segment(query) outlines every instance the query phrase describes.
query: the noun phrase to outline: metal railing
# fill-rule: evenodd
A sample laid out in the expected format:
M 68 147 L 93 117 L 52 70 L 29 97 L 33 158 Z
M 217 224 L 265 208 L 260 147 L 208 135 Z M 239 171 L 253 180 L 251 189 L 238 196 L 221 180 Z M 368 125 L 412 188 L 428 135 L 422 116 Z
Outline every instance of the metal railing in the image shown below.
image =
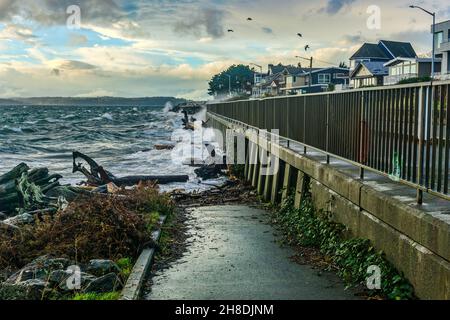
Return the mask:
M 450 200 L 449 192 L 450 110 L 450 81 L 406 85 L 360 89 L 342 92 L 336 92 L 230 102 L 214 103 L 207 105 L 209 113 L 237 121 L 245 125 L 267 130 L 278 129 L 280 137 L 320 151 L 327 155 L 349 162 L 361 168 L 361 178 L 366 169 L 389 177 L 417 189 L 417 202 L 422 203 L 423 191 Z

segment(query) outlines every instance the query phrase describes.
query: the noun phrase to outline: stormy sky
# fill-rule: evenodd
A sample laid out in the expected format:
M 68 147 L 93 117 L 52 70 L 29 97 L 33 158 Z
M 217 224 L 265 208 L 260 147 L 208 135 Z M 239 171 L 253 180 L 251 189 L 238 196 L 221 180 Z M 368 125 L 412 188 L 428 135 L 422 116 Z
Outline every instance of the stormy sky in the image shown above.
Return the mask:
M 389 0 L 377 1 L 355 0 L 211 0 L 0 0 L 0 97 L 35 96 L 100 96 L 109 95 L 129 97 L 141 96 L 170 95 L 195 99 L 205 97 L 208 78 L 233 63 L 257 63 L 265 66 L 269 63 L 297 64 L 296 55 L 313 56 L 321 66 L 346 61 L 363 42 L 375 42 L 381 39 L 411 41 L 418 54 L 429 53 L 431 40 L 430 29 L 431 17 L 420 11 L 407 8 L 412 3 L 437 12 L 439 21 L 450 19 L 450 6 L 447 0 Z M 73 5 L 80 7 L 80 28 L 69 28 L 67 22 L 73 15 L 66 10 Z M 380 9 L 380 28 L 368 27 L 367 22 L 373 15 L 373 5 Z M 312 49 L 306 53 L 303 48 L 308 43 Z M 298 38 L 297 33 L 303 33 L 303 38 Z

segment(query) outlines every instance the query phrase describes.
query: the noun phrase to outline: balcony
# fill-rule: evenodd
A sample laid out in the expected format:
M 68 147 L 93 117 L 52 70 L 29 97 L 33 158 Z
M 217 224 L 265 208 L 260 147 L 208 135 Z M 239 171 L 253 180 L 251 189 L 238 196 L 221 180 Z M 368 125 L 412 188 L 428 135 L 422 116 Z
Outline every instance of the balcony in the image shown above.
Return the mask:
M 445 81 L 446 80 L 450 80 L 450 73 L 440 73 L 436 72 L 434 78 L 437 80 Z
M 450 38 L 449 41 L 446 42 L 442 42 L 439 49 L 437 49 L 441 52 L 448 51 L 450 51 Z
M 418 77 L 418 74 L 416 73 L 408 73 L 410 74 L 395 75 L 385 76 L 384 79 L 384 85 L 395 85 L 399 83 L 400 81 Z

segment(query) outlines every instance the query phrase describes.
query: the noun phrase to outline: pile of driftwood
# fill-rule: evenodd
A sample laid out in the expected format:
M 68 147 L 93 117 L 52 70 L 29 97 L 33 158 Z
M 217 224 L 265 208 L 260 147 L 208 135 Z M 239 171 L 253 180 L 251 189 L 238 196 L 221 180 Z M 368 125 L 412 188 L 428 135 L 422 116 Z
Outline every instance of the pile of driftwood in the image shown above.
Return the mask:
M 106 170 L 90 157 L 79 152 L 73 152 L 73 172 L 81 172 L 88 179 L 83 184 L 91 188 L 84 188 L 67 185 L 62 187 L 58 181 L 63 177 L 58 174 L 50 174 L 47 168 L 30 169 L 25 163 L 22 163 L 10 171 L 0 176 L 0 221 L 3 219 L 20 215 L 25 215 L 27 217 L 44 212 L 55 212 L 69 202 L 75 200 L 78 196 L 82 194 L 86 195 L 92 192 L 103 193 L 112 193 L 116 190 L 124 187 L 137 185 L 142 182 L 154 182 L 159 184 L 163 184 L 188 181 L 189 177 L 185 175 L 159 176 L 134 176 L 118 177 Z M 84 167 L 82 162 L 77 162 L 78 158 L 88 164 L 88 168 Z
M 26 164 L 22 163 L 10 171 L 0 176 L 0 212 L 7 217 L 15 216 L 21 214 L 34 214 L 41 211 L 52 212 L 57 210 L 62 204 L 62 197 L 72 199 L 78 195 L 81 190 L 67 186 L 62 186 L 58 183 L 62 176 L 55 174 L 49 174 L 49 170 L 45 168 L 30 169 Z

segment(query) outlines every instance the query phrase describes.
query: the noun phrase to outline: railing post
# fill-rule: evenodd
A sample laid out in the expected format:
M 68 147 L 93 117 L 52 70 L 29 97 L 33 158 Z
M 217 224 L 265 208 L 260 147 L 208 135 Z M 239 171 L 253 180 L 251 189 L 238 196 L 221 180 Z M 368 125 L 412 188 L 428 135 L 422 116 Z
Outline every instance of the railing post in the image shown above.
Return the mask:
M 418 154 L 417 177 L 417 182 L 420 187 L 422 181 L 423 161 L 423 154 L 424 126 L 423 122 L 424 114 L 424 96 L 423 92 L 425 87 L 420 87 L 419 91 L 418 122 Z M 423 191 L 418 187 L 416 195 L 416 199 L 418 204 L 423 204 Z M 429 89 L 427 86 L 426 90 L 425 103 L 428 104 L 428 99 Z
M 362 166 L 363 158 L 364 160 L 363 154 L 365 147 L 364 142 L 365 144 L 364 133 L 364 106 L 365 102 L 364 93 L 365 92 L 361 91 L 361 100 L 360 121 L 360 142 L 359 149 L 360 147 L 359 154 L 359 162 Z M 364 178 L 364 168 L 360 167 L 359 172 L 360 170 L 360 179 L 363 180 Z
M 327 151 L 326 159 L 326 163 L 329 164 L 330 164 L 329 147 L 329 128 L 330 110 L 330 95 L 328 92 L 327 96 L 327 100 L 326 117 L 326 153 Z
M 303 121 L 303 143 L 306 144 L 306 104 L 307 96 L 305 96 L 303 97 L 304 103 Z M 307 149 L 305 145 L 304 146 L 304 154 L 308 153 L 307 152 Z

